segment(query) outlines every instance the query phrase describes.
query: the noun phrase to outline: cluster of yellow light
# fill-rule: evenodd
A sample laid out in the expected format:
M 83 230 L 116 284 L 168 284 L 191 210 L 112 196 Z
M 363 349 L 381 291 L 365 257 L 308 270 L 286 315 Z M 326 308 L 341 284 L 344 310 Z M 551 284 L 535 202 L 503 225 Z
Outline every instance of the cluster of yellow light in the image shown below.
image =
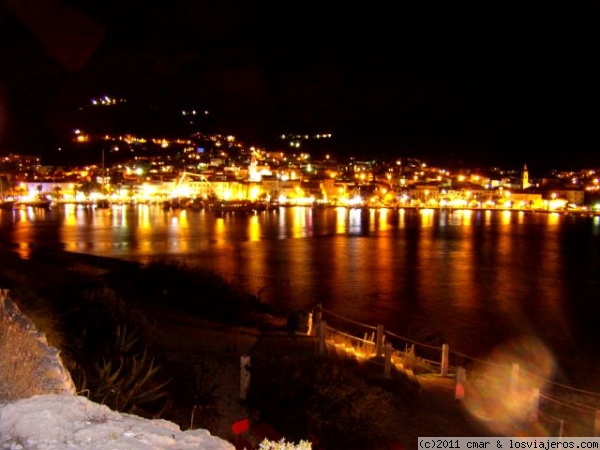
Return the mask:
M 468 201 L 465 199 L 455 198 L 457 199 L 441 199 L 439 202 L 439 206 L 442 207 L 463 208 L 468 206 Z
M 142 195 L 146 197 L 151 197 L 156 195 L 157 193 L 157 187 L 149 184 L 143 184 L 141 190 Z
M 95 106 L 101 105 L 105 106 L 110 105 L 114 105 L 118 102 L 120 103 L 124 103 L 127 101 L 124 99 L 120 99 L 110 98 L 110 97 L 106 95 L 98 99 L 91 99 L 91 104 Z
M 278 199 L 279 203 L 283 205 L 300 206 L 310 206 L 314 204 L 315 200 L 314 196 L 305 197 L 307 196 L 294 195 L 289 197 L 285 195 L 280 195 Z
M 180 185 L 173 189 L 173 190 L 170 195 L 170 197 L 175 198 L 188 198 L 190 197 L 192 193 L 188 185 Z
M 254 201 L 258 198 L 261 192 L 260 188 L 257 186 L 252 186 L 249 191 L 249 200 Z
M 159 145 L 163 148 L 167 148 L 170 144 L 170 143 L 167 139 L 163 138 L 153 138 L 152 141 L 154 144 Z
M 567 200 L 563 199 L 560 199 L 556 198 L 556 194 L 552 194 L 552 199 L 548 201 L 547 205 L 549 210 L 556 210 L 563 209 L 565 208 L 567 204 Z
M 282 140 L 294 138 L 295 139 L 302 139 L 307 140 L 312 138 L 315 139 L 320 139 L 329 138 L 333 137 L 331 133 L 321 133 L 312 136 L 307 134 L 296 134 L 294 135 L 290 134 L 291 135 L 282 134 L 280 137 Z
M 148 141 L 144 138 L 139 138 L 135 136 L 128 134 L 124 136 L 119 136 L 118 139 L 124 141 L 129 144 L 138 143 L 145 143 Z
M 182 109 L 181 113 L 183 116 L 190 115 L 196 115 L 199 113 L 194 109 L 189 111 L 183 110 Z M 203 112 L 202 110 L 202 114 L 206 115 L 210 114 L 208 110 L 204 110 Z
M 343 205 L 353 207 L 363 205 L 364 201 L 363 200 L 360 196 L 357 195 L 350 198 L 343 197 L 339 199 L 340 204 Z

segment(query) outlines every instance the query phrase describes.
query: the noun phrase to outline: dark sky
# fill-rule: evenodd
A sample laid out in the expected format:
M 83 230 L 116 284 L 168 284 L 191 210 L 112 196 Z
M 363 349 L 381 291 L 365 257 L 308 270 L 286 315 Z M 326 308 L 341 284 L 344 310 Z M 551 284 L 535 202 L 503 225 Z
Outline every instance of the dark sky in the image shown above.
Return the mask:
M 568 167 L 597 166 L 600 139 L 599 84 L 600 10 L 596 2 L 530 2 L 363 2 L 334 7 L 324 2 L 283 2 L 176 0 L 166 2 L 63 0 L 4 0 L 0 5 L 0 110 L 0 145 L 43 147 L 47 135 L 59 134 L 62 112 L 95 94 L 114 93 L 163 105 L 207 105 L 212 112 L 216 124 L 248 139 L 275 136 L 283 132 L 333 132 L 337 150 L 355 154 L 366 152 L 488 164 L 542 164 Z M 45 132 L 39 136 L 30 132 L 32 126 Z

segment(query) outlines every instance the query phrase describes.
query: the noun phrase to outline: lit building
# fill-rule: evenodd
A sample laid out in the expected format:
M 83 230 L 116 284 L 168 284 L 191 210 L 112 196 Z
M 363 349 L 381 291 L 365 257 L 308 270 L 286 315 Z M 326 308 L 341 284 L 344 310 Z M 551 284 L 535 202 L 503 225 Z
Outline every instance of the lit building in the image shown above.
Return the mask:
M 524 165 L 522 175 L 522 189 L 528 189 L 530 186 L 529 175 L 527 165 Z

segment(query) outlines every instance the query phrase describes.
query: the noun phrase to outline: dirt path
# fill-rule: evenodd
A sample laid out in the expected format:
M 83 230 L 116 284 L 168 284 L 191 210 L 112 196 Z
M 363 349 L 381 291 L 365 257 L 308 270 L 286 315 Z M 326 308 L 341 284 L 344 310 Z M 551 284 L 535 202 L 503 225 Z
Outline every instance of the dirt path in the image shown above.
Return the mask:
M 181 398 L 181 395 L 190 395 L 193 390 L 183 386 L 171 386 L 174 390 L 179 392 L 179 401 L 187 406 L 181 409 L 167 412 L 167 418 L 179 424 L 182 429 L 203 427 L 208 429 L 212 434 L 233 442 L 232 423 L 250 417 L 246 407 L 240 399 L 240 357 L 248 353 L 258 337 L 257 331 L 247 328 L 230 327 L 171 312 L 157 311 L 150 312 L 150 316 L 161 324 L 152 340 L 162 360 L 173 368 L 198 369 L 196 383 L 204 383 L 204 386 L 196 386 L 196 394 L 203 389 L 209 393 L 211 398 L 210 404 L 201 404 L 195 407 L 193 398 Z M 182 383 L 181 378 L 173 383 Z M 202 377 L 202 371 L 206 377 Z
M 209 353 L 219 360 L 219 366 L 213 374 L 218 380 L 218 386 L 215 391 L 210 420 L 204 420 L 204 425 L 213 434 L 233 442 L 236 438 L 232 432 L 232 424 L 243 419 L 252 419 L 246 405 L 240 398 L 240 357 L 249 353 L 260 337 L 258 331 L 248 328 L 235 328 L 203 321 L 179 315 L 169 314 L 168 320 L 169 326 L 162 329 L 157 341 L 164 357 L 171 362 L 185 361 L 190 364 L 201 363 L 203 356 Z M 417 437 L 434 436 L 489 436 L 484 427 L 471 418 L 462 405 L 454 400 L 454 378 L 434 375 L 422 375 L 417 377 L 421 389 L 419 394 L 407 413 L 403 412 L 390 433 L 398 448 L 417 449 Z M 267 432 L 277 433 L 273 430 L 266 430 L 261 426 L 242 435 L 251 443 L 258 443 Z M 188 411 L 189 420 L 181 416 L 182 429 L 188 424 L 193 425 L 192 411 Z M 195 411 L 196 417 L 201 418 L 201 412 Z M 166 317 L 162 314 L 161 319 L 166 322 Z
M 420 398 L 415 404 L 413 409 L 406 419 L 398 433 L 398 438 L 404 445 L 406 449 L 416 449 L 418 437 L 434 436 L 438 437 L 445 436 L 449 437 L 468 436 L 491 436 L 484 426 L 470 416 L 461 403 L 455 400 L 454 391 L 455 384 L 453 377 L 443 377 L 436 375 L 421 375 L 417 377 L 421 389 Z

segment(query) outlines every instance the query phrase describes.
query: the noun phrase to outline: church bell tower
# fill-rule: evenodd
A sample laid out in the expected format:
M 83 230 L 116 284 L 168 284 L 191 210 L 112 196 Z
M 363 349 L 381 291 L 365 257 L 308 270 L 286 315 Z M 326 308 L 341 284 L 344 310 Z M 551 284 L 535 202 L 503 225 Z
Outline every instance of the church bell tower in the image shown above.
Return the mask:
M 524 165 L 522 173 L 522 189 L 528 189 L 530 186 L 528 170 L 527 165 Z

